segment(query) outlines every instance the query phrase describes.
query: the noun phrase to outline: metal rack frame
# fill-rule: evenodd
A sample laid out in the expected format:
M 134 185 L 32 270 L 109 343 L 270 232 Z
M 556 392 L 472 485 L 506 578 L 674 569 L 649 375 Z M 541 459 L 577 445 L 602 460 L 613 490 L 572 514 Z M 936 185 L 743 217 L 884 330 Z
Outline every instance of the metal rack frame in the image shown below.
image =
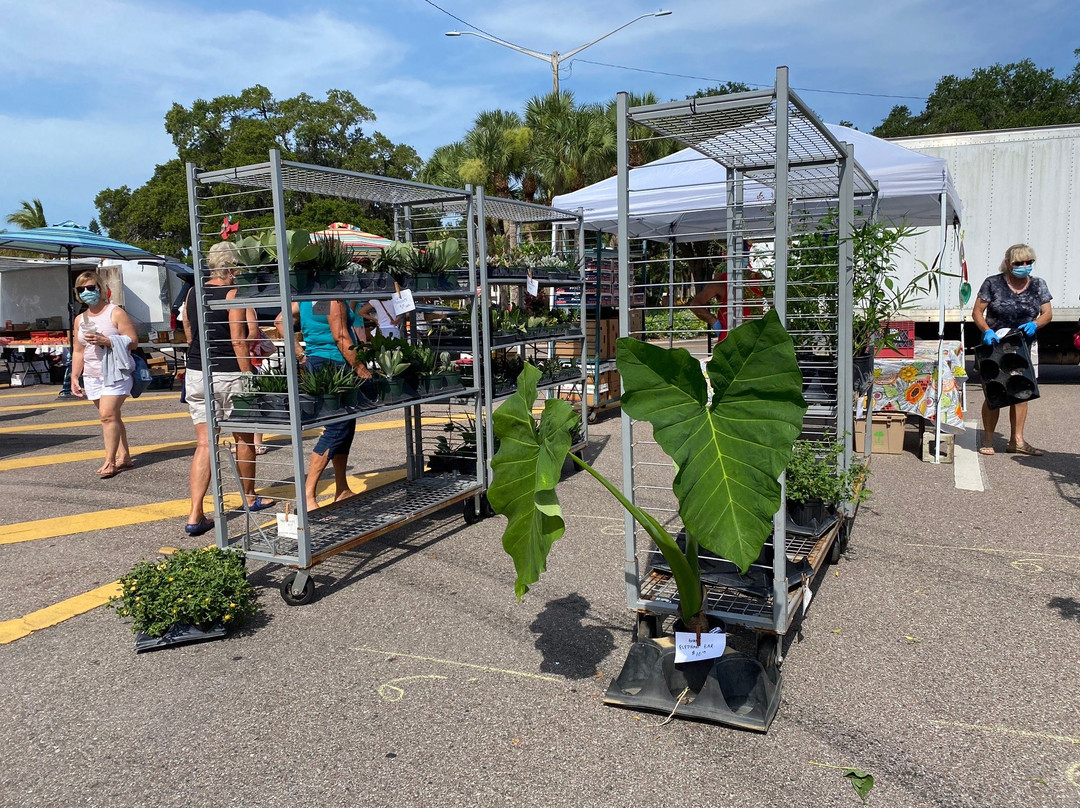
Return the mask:
M 850 239 L 857 197 L 874 203 L 877 187 L 855 160 L 852 146 L 839 141 L 788 87 L 786 68 L 778 68 L 775 87 L 766 90 L 630 108 L 624 92 L 617 99 L 618 172 L 617 177 L 621 336 L 644 336 L 631 333 L 628 311 L 631 271 L 630 244 L 633 189 L 630 174 L 630 124 L 641 125 L 658 137 L 672 138 L 725 167 L 727 174 L 727 206 L 710 211 L 693 202 L 693 185 L 688 185 L 686 215 L 695 230 L 679 232 L 679 241 L 723 240 L 727 243 L 725 322 L 732 329 L 747 317 L 760 316 L 767 305 L 777 311 L 798 345 L 814 346 L 799 359 L 805 376 L 823 380 L 804 422 L 804 437 L 811 439 L 830 433 L 843 441 L 842 468 L 852 463 L 852 260 Z M 851 524 L 842 518 L 831 531 L 813 539 L 790 534 L 784 501 L 774 518 L 771 562 L 760 568 L 772 579 L 768 597 L 723 584 L 707 585 L 706 608 L 710 616 L 774 636 L 786 633 L 801 605 L 805 608 L 809 584 L 829 556 L 833 543 Z M 674 530 L 681 526 L 667 477 L 675 473 L 670 461 L 652 441 L 646 424 L 638 424 L 622 411 L 624 495 Z M 627 604 L 653 631 L 664 616 L 678 613 L 678 595 L 670 574 L 649 564 L 657 555 L 628 512 L 625 516 Z M 807 237 L 799 225 L 820 222 L 832 212 L 836 226 L 822 237 L 834 240 L 839 259 L 829 282 L 803 283 L 789 276 L 789 260 L 798 265 L 798 253 Z M 743 245 L 748 237 L 768 245 L 765 273 L 752 270 Z M 790 559 L 805 559 L 812 572 L 793 590 L 788 579 Z M 747 184 L 754 183 L 756 199 L 744 198 Z M 678 215 L 672 214 L 672 246 Z M 764 201 L 766 189 L 772 191 L 772 201 Z
M 519 226 L 516 234 L 517 244 L 521 239 L 520 225 L 529 224 L 551 225 L 553 250 L 557 245 L 558 234 L 573 228 L 579 273 L 577 281 L 537 279 L 538 286 L 542 288 L 577 286 L 584 288 L 584 228 L 581 214 L 516 200 L 486 196 L 482 188 L 477 188 L 475 194 L 475 240 L 480 280 L 480 299 L 484 302 L 481 313 L 481 353 L 480 370 L 482 375 L 481 396 L 487 424 L 497 403 L 508 396 L 495 393 L 490 359 L 493 349 L 512 346 L 494 346 L 490 313 L 491 290 L 496 286 L 523 286 L 528 278 L 493 278 L 489 276 L 487 261 L 486 220 L 493 219 L 512 222 Z M 571 447 L 571 452 L 581 452 L 588 444 L 588 408 L 586 384 L 587 368 L 585 360 L 586 315 L 585 294 L 581 295 L 579 310 L 580 334 L 563 335 L 559 340 L 580 340 L 579 366 L 582 372 L 578 378 L 569 378 L 539 387 L 540 392 L 551 395 L 568 386 L 580 387 L 582 440 Z M 483 429 L 486 446 L 486 481 L 490 482 L 492 475 L 490 461 L 495 452 L 493 430 Z M 549 358 L 554 356 L 554 339 L 546 338 L 521 339 L 513 345 L 519 348 L 547 342 Z
M 287 422 L 226 420 L 216 405 L 208 406 L 208 430 L 213 437 L 223 430 L 246 432 L 287 431 L 291 461 L 277 478 L 258 478 L 259 483 L 274 482 L 280 491 L 292 488 L 297 522 L 296 539 L 280 535 L 273 519 L 267 522 L 244 507 L 230 512 L 226 506 L 226 481 L 219 447 L 212 452 L 211 485 L 216 510 L 215 533 L 218 547 L 240 546 L 251 558 L 293 567 L 298 571 L 287 578 L 281 592 L 288 602 L 306 602 L 314 591 L 308 570 L 325 559 L 452 504 L 471 501 L 479 510 L 486 464 L 482 442 L 478 440 L 476 475 L 425 476 L 421 406 L 470 396 L 477 424 L 482 422 L 478 387 L 386 404 L 308 422 L 301 419 L 298 384 L 299 370 L 294 339 L 284 336 L 284 367 L 288 382 L 289 416 Z M 469 304 L 472 351 L 479 349 L 477 298 L 476 246 L 472 237 L 473 194 L 470 189 L 459 190 L 282 160 L 276 148 L 265 163 L 213 171 L 199 171 L 193 163 L 186 164 L 194 266 L 204 268 L 205 246 L 217 239 L 216 222 L 224 211 L 264 220 L 271 212 L 277 247 L 276 286 L 269 295 L 211 302 L 206 299 L 203 270 L 194 272 L 201 324 L 208 308 L 229 309 L 269 304 L 288 313 L 293 302 L 357 298 L 339 289 L 294 293 L 291 286 L 287 242 L 286 192 L 331 196 L 388 205 L 403 215 L 405 239 L 412 240 L 411 218 L 415 210 L 439 216 L 461 215 L 468 237 L 467 284 L 457 291 L 412 292 L 417 301 L 455 299 Z M 406 445 L 404 479 L 308 513 L 303 493 L 306 459 L 303 441 L 306 429 L 354 419 L 404 409 Z M 207 388 L 212 389 L 213 375 L 204 338 L 202 356 Z M 362 293 L 365 298 L 389 299 L 394 290 Z M 270 206 L 252 201 L 254 192 L 262 200 L 269 191 Z M 238 516 L 242 523 L 239 530 L 233 529 Z M 267 229 L 253 225 L 253 232 Z

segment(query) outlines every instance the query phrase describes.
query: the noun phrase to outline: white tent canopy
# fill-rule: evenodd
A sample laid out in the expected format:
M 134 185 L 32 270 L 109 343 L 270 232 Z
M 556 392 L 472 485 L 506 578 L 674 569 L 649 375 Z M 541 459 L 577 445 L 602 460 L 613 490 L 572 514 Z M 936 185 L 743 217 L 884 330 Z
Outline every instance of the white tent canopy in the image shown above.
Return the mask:
M 630 234 L 636 238 L 686 241 L 695 239 L 696 234 L 715 232 L 727 206 L 726 167 L 690 147 L 629 171 Z M 877 216 L 885 221 L 920 226 L 939 225 L 941 220 L 941 196 L 945 196 L 947 222 L 961 214 L 961 204 L 944 159 L 927 156 L 865 133 L 829 123 L 828 128 L 837 139 L 853 144 L 855 159 L 878 186 Z M 608 232 L 617 231 L 617 177 L 612 177 L 574 192 L 554 197 L 552 206 L 565 210 L 582 209 L 586 228 Z M 744 182 L 745 219 L 749 229 L 764 229 L 768 224 L 773 197 L 773 189 L 749 179 Z M 855 206 L 870 214 L 871 197 L 861 197 Z

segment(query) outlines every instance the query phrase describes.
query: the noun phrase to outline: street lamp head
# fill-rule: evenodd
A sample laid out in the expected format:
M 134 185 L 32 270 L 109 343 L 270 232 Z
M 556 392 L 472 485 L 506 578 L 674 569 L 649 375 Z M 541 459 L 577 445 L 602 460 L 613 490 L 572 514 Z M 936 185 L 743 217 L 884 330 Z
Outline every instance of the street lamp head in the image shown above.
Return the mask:
M 655 13 L 651 16 L 658 17 L 668 16 L 673 13 L 669 10 L 662 10 Z
M 445 36 L 450 37 L 456 37 L 461 36 L 461 32 L 459 31 L 450 31 L 445 33 Z

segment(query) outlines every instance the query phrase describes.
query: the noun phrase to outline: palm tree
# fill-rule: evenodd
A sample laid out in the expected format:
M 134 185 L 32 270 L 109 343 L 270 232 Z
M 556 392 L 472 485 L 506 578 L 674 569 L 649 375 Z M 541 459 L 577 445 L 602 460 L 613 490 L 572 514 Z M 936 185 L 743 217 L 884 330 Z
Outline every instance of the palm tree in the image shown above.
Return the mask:
M 615 144 L 614 129 L 608 126 L 603 108 L 596 104 L 575 105 L 572 93 L 564 93 L 531 98 L 526 107 L 525 122 L 532 134 L 532 144 L 529 164 L 531 172 L 536 174 L 539 187 L 538 196 L 546 201 L 559 194 L 579 189 L 590 183 L 611 175 L 615 164 Z
M 455 188 L 459 187 L 463 182 L 460 171 L 462 165 L 468 157 L 465 145 L 461 140 L 436 148 L 417 176 L 421 182 L 444 187 Z
M 6 216 L 6 222 L 24 229 L 31 229 L 48 226 L 40 199 L 35 199 L 31 202 L 22 201 L 20 209 Z

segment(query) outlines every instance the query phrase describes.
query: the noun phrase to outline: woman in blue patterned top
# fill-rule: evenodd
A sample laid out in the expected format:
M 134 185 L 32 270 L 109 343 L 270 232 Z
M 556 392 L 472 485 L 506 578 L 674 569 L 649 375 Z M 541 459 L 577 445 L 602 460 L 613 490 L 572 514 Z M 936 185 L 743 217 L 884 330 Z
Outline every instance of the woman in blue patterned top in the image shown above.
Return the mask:
M 1035 251 L 1027 244 L 1014 244 L 1007 249 L 997 275 L 989 277 L 983 282 L 973 309 L 973 321 L 983 332 L 983 343 L 989 345 L 996 343 L 1001 335 L 1011 330 L 1018 330 L 1024 335 L 1032 349 L 1032 366 L 1037 374 L 1037 347 L 1034 340 L 1037 329 L 1047 325 L 1052 319 L 1051 294 L 1044 280 L 1033 275 L 1035 264 Z M 1010 406 L 1011 437 L 1006 452 L 1038 456 L 1044 453 L 1024 440 L 1024 431 L 1029 403 L 1024 402 Z M 998 411 L 989 408 L 985 400 L 982 407 L 983 431 L 979 454 L 994 455 L 993 440 L 998 418 Z

